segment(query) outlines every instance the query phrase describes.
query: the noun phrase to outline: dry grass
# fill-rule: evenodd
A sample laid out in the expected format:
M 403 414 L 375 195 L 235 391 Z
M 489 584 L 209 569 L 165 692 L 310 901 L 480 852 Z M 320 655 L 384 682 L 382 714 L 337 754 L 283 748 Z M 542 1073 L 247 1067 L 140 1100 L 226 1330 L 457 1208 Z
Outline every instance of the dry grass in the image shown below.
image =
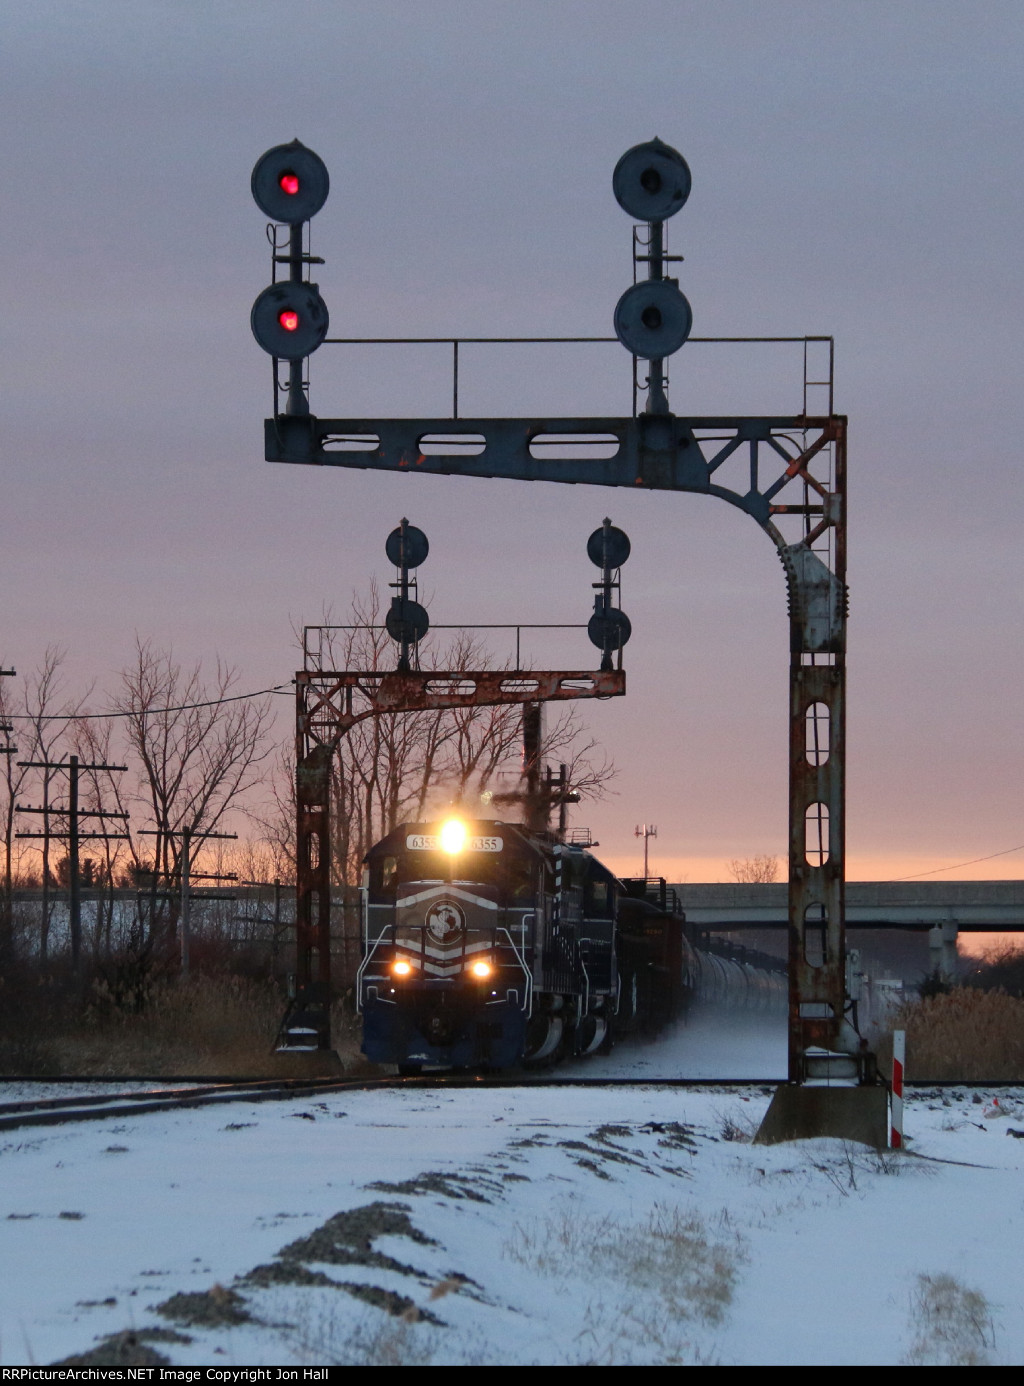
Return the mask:
M 702 1217 L 674 1207 L 656 1207 L 644 1223 L 626 1224 L 612 1217 L 589 1217 L 569 1208 L 531 1225 L 516 1227 L 503 1248 L 505 1256 L 547 1277 L 585 1281 L 588 1302 L 577 1338 L 578 1365 L 695 1364 L 702 1359 L 686 1324 L 718 1325 L 728 1311 L 743 1251 L 736 1235 L 716 1236 Z
M 967 1288 L 950 1274 L 928 1275 L 920 1274 L 912 1299 L 911 1316 L 915 1337 L 905 1364 L 917 1366 L 989 1366 L 988 1348 L 995 1345 L 991 1306 L 982 1292 Z
M 124 1014 L 107 1005 L 102 983 L 96 985 L 84 1022 L 56 1039 L 61 1071 L 70 1074 L 97 1073 L 163 1075 L 185 1074 L 254 1077 L 267 1074 L 270 1051 L 283 1010 L 279 992 L 273 984 L 245 978 L 199 976 L 164 984 L 154 990 L 144 1010 L 137 1014 Z
M 317 1366 L 396 1367 L 427 1367 L 441 1350 L 441 1338 L 437 1329 L 408 1319 L 377 1315 L 363 1317 L 353 1321 L 348 1307 L 321 1300 L 314 1303 L 304 1300 L 292 1307 L 288 1315 L 291 1326 L 284 1336 L 305 1361 Z
M 889 1018 L 889 1027 L 906 1030 L 906 1078 L 918 1081 L 945 1079 L 1024 1081 L 1024 1000 L 998 991 L 983 991 L 972 988 L 955 988 L 948 993 L 903 1003 Z M 878 1054 L 884 1072 L 891 1066 L 891 1034 L 879 1041 Z
M 275 1055 L 271 1050 L 286 1006 L 279 987 L 271 980 L 220 974 L 166 980 L 149 988 L 141 1010 L 124 1010 L 103 978 L 96 979 L 82 1001 L 67 996 L 65 1004 L 33 1007 L 30 995 L 16 1026 L 0 1044 L 0 1071 L 37 1076 L 217 1076 L 246 1078 L 326 1075 L 338 1072 L 338 1059 L 332 1054 Z M 375 1071 L 359 1055 L 359 1029 L 346 1004 L 339 1002 L 332 1016 L 332 1037 L 344 1072 Z

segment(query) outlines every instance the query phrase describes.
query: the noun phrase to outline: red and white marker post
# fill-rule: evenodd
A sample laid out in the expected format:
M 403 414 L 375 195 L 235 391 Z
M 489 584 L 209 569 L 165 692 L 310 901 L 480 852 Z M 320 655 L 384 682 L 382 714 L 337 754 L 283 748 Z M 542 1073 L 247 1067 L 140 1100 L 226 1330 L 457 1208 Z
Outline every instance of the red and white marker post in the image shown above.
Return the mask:
M 893 1053 L 891 1099 L 891 1126 L 890 1147 L 897 1149 L 903 1147 L 903 1092 L 905 1057 L 905 1030 L 894 1030 L 893 1035 Z

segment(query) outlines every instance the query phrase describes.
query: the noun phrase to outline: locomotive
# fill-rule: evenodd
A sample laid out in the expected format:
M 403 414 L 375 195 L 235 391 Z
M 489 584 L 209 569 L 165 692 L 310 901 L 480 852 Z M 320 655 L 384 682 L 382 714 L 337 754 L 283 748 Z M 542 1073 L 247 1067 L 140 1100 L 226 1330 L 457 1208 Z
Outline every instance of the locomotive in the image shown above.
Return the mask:
M 545 1065 L 563 1056 L 607 1051 L 615 1035 L 658 1028 L 679 1013 L 691 992 L 698 962 L 684 934 L 682 913 L 643 898 L 647 882 L 622 882 L 583 846 L 514 823 L 451 817 L 444 821 L 403 823 L 373 847 L 365 857 L 362 893 L 362 957 L 356 984 L 357 1005 L 362 1014 L 363 1052 L 373 1062 L 397 1064 L 401 1073 L 416 1073 L 425 1067 L 450 1069 Z

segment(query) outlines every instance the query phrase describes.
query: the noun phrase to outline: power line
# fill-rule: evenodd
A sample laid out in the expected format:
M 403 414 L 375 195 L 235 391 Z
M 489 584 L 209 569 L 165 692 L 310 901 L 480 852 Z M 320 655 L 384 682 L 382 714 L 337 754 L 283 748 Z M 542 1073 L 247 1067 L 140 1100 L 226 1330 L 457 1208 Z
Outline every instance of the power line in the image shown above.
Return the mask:
M 6 714 L 16 720 L 23 720 L 35 723 L 55 721 L 93 720 L 135 717 L 157 716 L 173 712 L 217 706 L 226 703 L 251 699 L 290 690 L 294 685 L 294 679 L 288 683 L 257 691 L 190 704 L 154 709 L 142 709 L 138 711 L 88 712 L 36 716 L 32 714 Z
M 994 859 L 1001 856 L 1015 853 L 1024 850 L 1024 843 L 1019 846 L 982 857 L 958 863 L 942 868 L 938 868 L 898 878 L 891 878 L 892 883 L 918 878 L 924 876 L 935 874 Z

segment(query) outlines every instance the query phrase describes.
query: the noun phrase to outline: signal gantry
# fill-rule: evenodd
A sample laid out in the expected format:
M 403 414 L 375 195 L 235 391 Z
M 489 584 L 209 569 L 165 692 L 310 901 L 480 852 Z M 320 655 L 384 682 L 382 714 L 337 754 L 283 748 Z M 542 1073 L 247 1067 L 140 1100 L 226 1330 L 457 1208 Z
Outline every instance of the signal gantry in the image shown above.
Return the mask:
M 691 173 L 680 153 L 656 138 L 627 150 L 614 169 L 613 193 L 624 210 L 643 225 L 633 230 L 634 285 L 621 296 L 613 314 L 615 338 L 329 338 L 327 307 L 303 272 L 318 261 L 303 249 L 302 224 L 323 205 L 329 183 L 323 162 L 297 142 L 267 151 L 253 172 L 253 192 L 262 211 L 288 228 L 286 254 L 280 225 L 270 228 L 276 279 L 254 304 L 252 324 L 258 343 L 274 358 L 274 410 L 264 426 L 264 456 L 271 462 L 626 487 L 714 495 L 748 514 L 775 544 L 786 575 L 790 623 L 789 778 L 789 1087 L 779 1090 L 761 1133 L 766 1141 L 801 1134 L 832 1134 L 871 1139 L 885 1126 L 884 1089 L 878 1088 L 875 1060 L 856 1030 L 846 976 L 845 911 L 846 418 L 833 410 L 832 338 L 693 338 L 691 306 L 665 267 L 679 258 L 666 253 L 665 224 L 689 200 Z M 633 358 L 634 406 L 632 417 L 464 418 L 458 412 L 458 360 L 462 342 L 617 341 Z M 452 415 L 427 418 L 320 417 L 311 412 L 301 359 L 324 344 L 385 341 L 450 342 L 453 362 Z M 689 341 L 802 341 L 804 350 L 803 410 L 756 416 L 676 415 L 669 407 L 666 361 Z M 828 379 L 807 368 L 811 343 L 828 345 Z M 614 620 L 595 603 L 604 656 L 613 648 Z M 648 362 L 646 407 L 637 409 L 637 362 Z M 827 409 L 815 412 L 807 403 L 819 388 L 827 388 Z M 280 360 L 290 362 L 284 409 L 278 370 Z M 278 287 L 275 266 L 288 264 L 289 283 Z M 744 457 L 738 480 L 722 482 Z

